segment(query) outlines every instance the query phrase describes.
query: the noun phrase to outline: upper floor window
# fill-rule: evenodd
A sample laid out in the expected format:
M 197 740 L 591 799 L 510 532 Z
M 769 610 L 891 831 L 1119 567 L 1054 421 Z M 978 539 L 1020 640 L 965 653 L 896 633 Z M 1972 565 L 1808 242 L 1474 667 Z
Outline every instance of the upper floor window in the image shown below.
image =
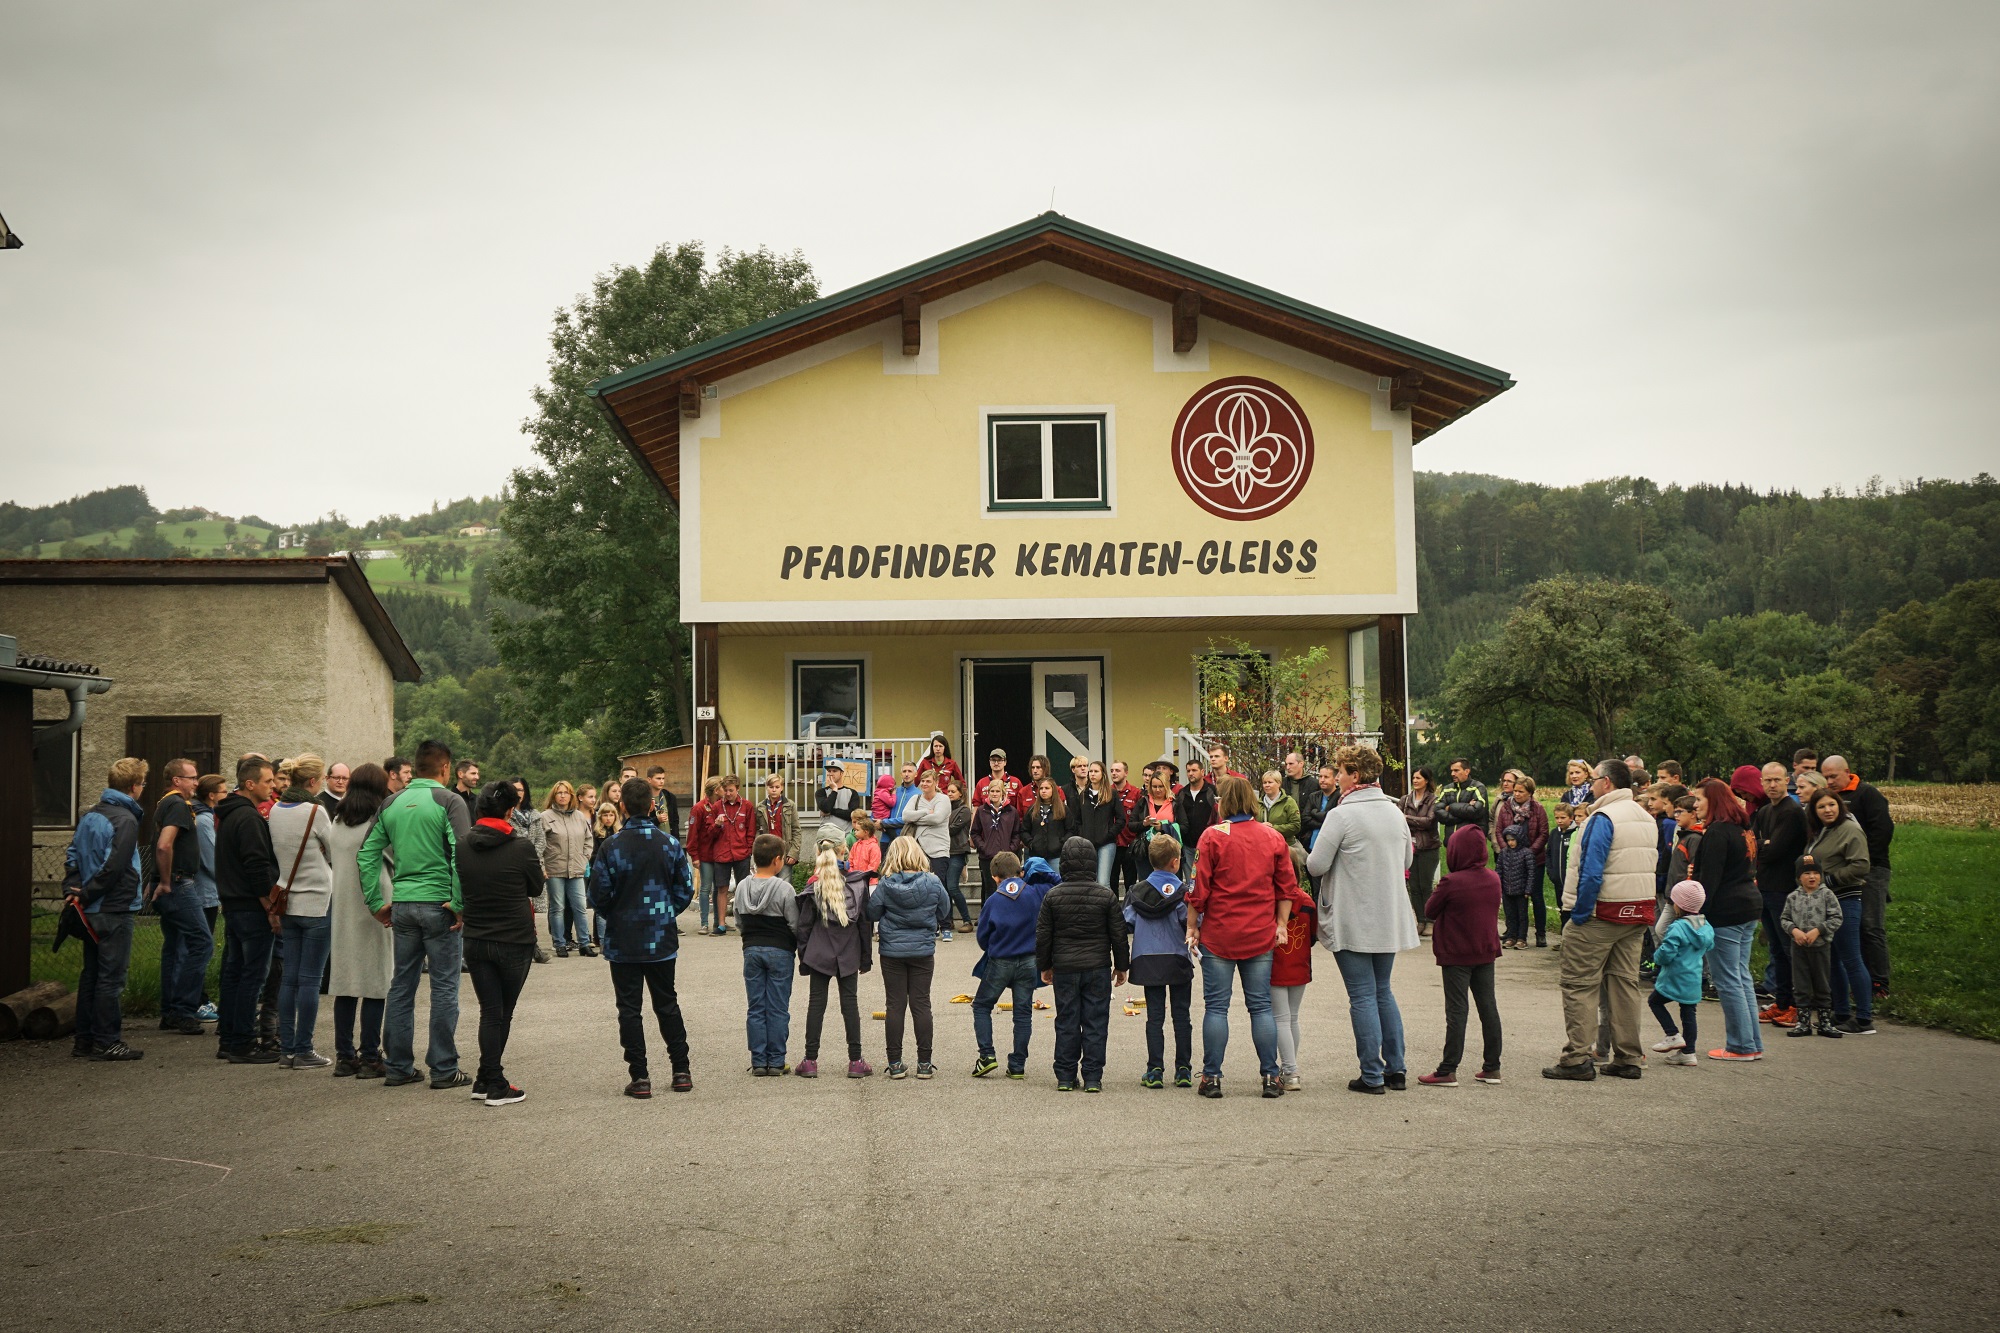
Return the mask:
M 987 511 L 1109 509 L 1107 417 L 1097 414 L 995 414 L 987 416 Z

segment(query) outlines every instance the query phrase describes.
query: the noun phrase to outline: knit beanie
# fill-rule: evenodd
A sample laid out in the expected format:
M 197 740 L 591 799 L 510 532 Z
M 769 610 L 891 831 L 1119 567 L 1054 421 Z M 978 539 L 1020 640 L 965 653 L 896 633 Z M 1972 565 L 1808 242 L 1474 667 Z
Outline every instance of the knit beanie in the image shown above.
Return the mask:
M 1673 885 L 1669 892 L 1669 897 L 1678 913 L 1691 915 L 1700 913 L 1705 903 L 1706 894 L 1702 884 L 1689 878 Z

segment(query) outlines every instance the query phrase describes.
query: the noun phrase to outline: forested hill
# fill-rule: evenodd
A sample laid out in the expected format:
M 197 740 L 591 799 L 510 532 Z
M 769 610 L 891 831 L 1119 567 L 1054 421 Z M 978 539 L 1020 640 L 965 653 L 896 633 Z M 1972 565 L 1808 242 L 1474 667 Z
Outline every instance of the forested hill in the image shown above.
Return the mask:
M 1680 612 L 1697 630 L 1720 618 L 1770 611 L 1804 615 L 1826 630 L 1829 652 L 1910 601 L 1932 602 L 1967 580 L 2000 577 L 2000 481 L 1985 473 L 1968 482 L 1925 481 L 1814 496 L 1727 486 L 1659 487 L 1640 477 L 1553 487 L 1474 474 L 1418 474 L 1415 483 L 1420 615 L 1410 622 L 1410 687 L 1420 701 L 1437 693 L 1452 651 L 1498 629 L 1526 585 L 1560 573 L 1635 581 L 1666 589 Z

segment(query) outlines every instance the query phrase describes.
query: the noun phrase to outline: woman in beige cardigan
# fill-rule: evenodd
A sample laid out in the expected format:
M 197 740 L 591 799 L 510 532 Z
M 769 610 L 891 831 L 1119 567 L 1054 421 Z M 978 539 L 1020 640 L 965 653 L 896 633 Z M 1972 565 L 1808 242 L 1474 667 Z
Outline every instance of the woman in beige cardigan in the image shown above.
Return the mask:
M 585 880 L 593 843 L 592 817 L 579 806 L 572 784 L 560 780 L 551 787 L 540 821 L 543 838 L 541 856 L 548 897 L 548 928 L 556 958 L 567 957 L 572 943 L 583 957 L 597 956 L 586 914 Z

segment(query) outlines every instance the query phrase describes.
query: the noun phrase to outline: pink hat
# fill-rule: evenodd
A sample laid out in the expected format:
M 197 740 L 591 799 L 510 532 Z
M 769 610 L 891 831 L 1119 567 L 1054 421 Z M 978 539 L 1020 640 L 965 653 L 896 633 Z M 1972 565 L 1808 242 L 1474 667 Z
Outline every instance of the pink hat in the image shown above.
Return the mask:
M 1700 883 L 1690 878 L 1673 885 L 1669 892 L 1669 897 L 1677 911 L 1683 914 L 1698 914 L 1705 904 L 1706 892 Z

